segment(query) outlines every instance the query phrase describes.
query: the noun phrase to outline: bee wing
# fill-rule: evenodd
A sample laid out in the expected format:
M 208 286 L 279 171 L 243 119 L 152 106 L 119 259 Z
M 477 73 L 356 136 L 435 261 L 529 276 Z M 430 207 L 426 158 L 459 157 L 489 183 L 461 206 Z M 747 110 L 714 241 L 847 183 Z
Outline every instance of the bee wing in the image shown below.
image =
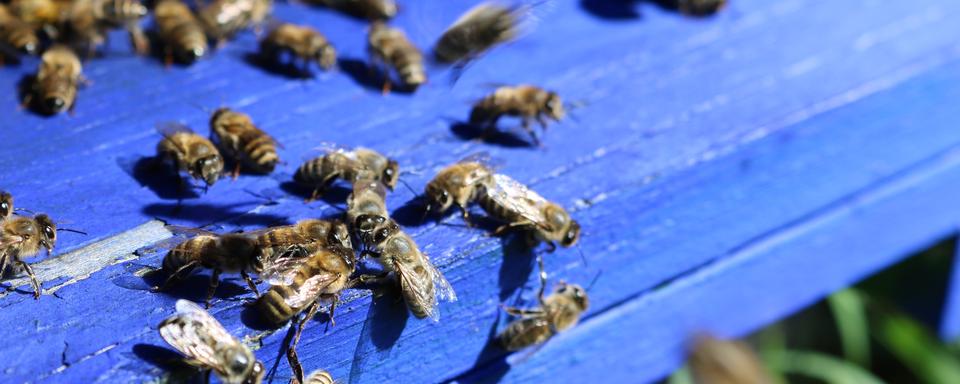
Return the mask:
M 451 285 L 440 271 L 428 259 L 425 264 L 426 268 L 429 269 L 432 276 L 436 294 L 439 299 L 444 301 L 453 302 L 457 300 L 456 293 Z
M 479 163 L 485 166 L 491 170 L 496 170 L 501 168 L 504 164 L 504 160 L 501 158 L 493 157 L 489 152 L 485 151 L 481 151 L 472 153 L 458 160 L 458 163 L 474 162 Z
M 503 174 L 496 174 L 494 177 L 494 185 L 492 189 L 487 192 L 489 197 L 497 203 L 519 213 L 522 217 L 538 226 L 544 226 L 546 222 L 546 218 L 543 214 L 543 206 L 549 202 L 540 195 L 523 184 Z
M 173 225 L 167 225 L 164 227 L 176 236 L 186 237 L 201 236 L 205 235 L 208 236 L 219 236 L 219 234 L 205 229 L 199 228 L 190 227 Z
M 178 133 L 187 133 L 196 134 L 193 130 L 184 124 L 177 122 L 165 122 L 157 124 L 156 128 L 158 132 L 165 137 L 168 138 Z
M 433 290 L 432 295 L 426 284 L 426 281 L 418 278 L 412 268 L 404 263 L 395 263 L 395 268 L 400 281 L 402 290 L 413 293 L 417 301 L 424 303 L 430 303 L 428 311 L 428 317 L 435 322 L 439 320 L 439 312 L 437 304 L 439 298 L 446 301 L 456 301 L 456 295 L 453 289 L 441 273 L 432 264 L 425 256 L 422 265 L 430 276 L 433 284 Z
M 202 308 L 192 302 L 180 299 L 176 304 L 177 313 L 161 322 L 159 329 L 161 336 L 165 341 L 190 359 L 196 361 L 205 366 L 218 370 L 224 363 L 217 358 L 217 351 L 225 347 L 238 345 L 239 341 L 227 332 L 219 322 Z
M 322 273 L 311 277 L 304 281 L 295 294 L 290 296 L 285 299 L 286 304 L 293 308 L 302 308 L 314 301 L 333 281 L 337 280 L 340 276 L 334 273 Z
M 309 259 L 309 257 L 282 256 L 265 264 L 263 271 L 260 273 L 260 277 L 271 285 L 288 286 L 292 284 L 295 277 L 299 270 Z

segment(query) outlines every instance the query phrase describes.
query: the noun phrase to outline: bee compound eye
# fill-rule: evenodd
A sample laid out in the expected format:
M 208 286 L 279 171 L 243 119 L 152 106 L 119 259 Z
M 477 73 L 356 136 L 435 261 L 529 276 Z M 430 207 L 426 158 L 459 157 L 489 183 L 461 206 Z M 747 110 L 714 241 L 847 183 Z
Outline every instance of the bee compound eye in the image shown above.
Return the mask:
M 65 101 L 61 98 L 57 97 L 49 97 L 44 101 L 47 109 L 54 112 L 58 112 L 62 110 L 66 105 Z

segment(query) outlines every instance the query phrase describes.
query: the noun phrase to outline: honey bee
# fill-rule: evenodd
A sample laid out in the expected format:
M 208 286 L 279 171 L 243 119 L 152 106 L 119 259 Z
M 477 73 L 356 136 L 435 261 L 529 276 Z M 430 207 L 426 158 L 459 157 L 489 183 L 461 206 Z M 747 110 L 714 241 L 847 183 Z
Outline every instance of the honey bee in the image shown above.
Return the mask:
M 399 167 L 397 162 L 373 150 L 365 148 L 346 149 L 342 148 L 327 148 L 325 154 L 307 161 L 299 167 L 294 176 L 295 182 L 313 187 L 314 191 L 308 201 L 312 201 L 318 197 L 321 190 L 325 188 L 338 178 L 354 183 L 360 181 L 380 181 L 391 190 L 397 185 L 399 173 Z
M 297 58 L 303 59 L 305 67 L 311 60 L 315 60 L 322 69 L 328 70 L 336 64 L 337 56 L 336 51 L 327 39 L 318 31 L 307 26 L 284 23 L 271 30 L 267 36 L 260 43 L 261 55 L 279 62 L 280 56 L 284 53 Z
M 462 66 L 466 62 L 475 58 L 497 45 L 513 39 L 518 34 L 519 10 L 488 2 L 476 6 L 468 11 L 452 24 L 441 36 L 434 47 L 434 55 L 437 62 L 449 64 L 456 63 Z
M 30 278 L 34 293 L 34 298 L 38 299 L 41 293 L 41 287 L 31 267 L 23 259 L 32 257 L 38 254 L 41 247 L 46 249 L 48 255 L 52 253 L 57 237 L 57 231 L 56 224 L 46 215 L 40 214 L 33 217 L 12 217 L 1 222 L 2 231 L 0 235 L 0 275 L 6 269 L 10 261 L 24 270 Z
M 40 47 L 40 42 L 33 25 L 20 19 L 4 4 L 0 3 L 0 49 L 3 46 L 8 46 L 19 52 L 29 54 L 36 54 Z
M 688 363 L 696 384 L 770 384 L 774 382 L 766 371 L 756 355 L 747 344 L 736 341 L 724 341 L 709 335 L 701 335 L 695 338 L 689 357 Z
M 257 242 L 261 249 L 263 260 L 273 260 L 286 256 L 306 256 L 311 254 L 321 247 L 338 246 L 352 251 L 353 247 L 347 227 L 343 222 L 312 219 L 307 219 L 300 221 L 293 225 L 270 228 L 257 233 Z
M 335 384 L 334 380 L 330 374 L 324 370 L 316 370 L 309 375 L 304 382 L 304 384 Z
M 272 287 L 254 303 L 263 319 L 272 324 L 279 325 L 302 313 L 306 313 L 298 323 L 293 339 L 287 351 L 288 360 L 296 378 L 303 383 L 303 371 L 296 352 L 296 348 L 305 325 L 319 310 L 321 301 L 329 302 L 328 314 L 331 324 L 335 324 L 334 314 L 340 293 L 345 289 L 352 287 L 356 281 L 349 278 L 355 270 L 355 256 L 352 250 L 333 245 L 319 248 L 312 254 L 306 257 L 287 257 L 281 258 L 270 264 L 261 275 Z
M 192 63 L 206 54 L 208 50 L 207 38 L 204 33 L 202 26 L 193 13 L 185 4 L 178 0 L 160 0 L 154 8 L 155 23 L 158 29 L 158 34 L 165 44 L 165 51 L 166 61 L 169 65 L 174 58 L 184 63 Z
M 9 9 L 16 17 L 32 26 L 36 29 L 55 26 L 60 20 L 62 9 L 61 3 L 53 0 L 11 0 L 9 3 Z
M 717 12 L 725 6 L 727 1 L 725 0 L 677 0 L 676 6 L 679 11 L 685 14 L 693 16 L 706 16 L 711 15 Z
M 427 81 L 423 63 L 423 57 L 419 50 L 412 44 L 400 29 L 388 27 L 385 23 L 377 21 L 373 23 L 370 29 L 368 39 L 368 51 L 375 66 L 381 69 L 385 76 L 383 91 L 385 93 L 389 92 L 392 82 L 389 75 L 390 71 L 385 68 L 391 68 L 396 71 L 401 85 L 407 89 L 415 89 Z
M 496 229 L 495 234 L 499 234 L 511 229 L 519 229 L 528 231 L 530 244 L 534 244 L 541 241 L 547 242 L 552 252 L 556 246 L 553 242 L 559 242 L 562 247 L 570 247 L 578 241 L 580 234 L 580 226 L 563 207 L 547 200 L 531 189 L 506 175 L 496 174 L 493 178 L 493 185 L 480 194 L 479 203 L 487 214 L 494 218 L 507 223 Z
M 14 211 L 14 200 L 12 194 L 4 191 L 0 191 L 0 222 L 4 221 L 12 215 Z
M 134 49 L 137 53 L 144 54 L 149 49 L 147 39 L 138 22 L 147 14 L 147 8 L 138 0 L 80 0 L 71 3 L 66 14 L 65 26 L 69 36 L 82 45 L 85 45 L 88 52 L 92 52 L 96 47 L 105 44 L 107 31 L 112 28 L 123 27 L 127 29 Z
M 271 11 L 272 5 L 272 0 L 214 0 L 200 9 L 197 14 L 199 20 L 210 37 L 216 40 L 222 41 L 231 37 L 240 31 L 263 23 Z
M 455 205 L 461 210 L 464 219 L 469 226 L 471 224 L 467 208 L 468 204 L 479 199 L 481 193 L 493 186 L 493 180 L 494 171 L 487 165 L 482 162 L 469 159 L 448 166 L 440 171 L 426 186 L 425 195 L 428 201 L 426 211 L 430 213 L 433 209 L 442 214 Z
M 545 132 L 547 125 L 546 117 L 559 122 L 565 115 L 565 109 L 562 100 L 558 94 L 532 85 L 520 85 L 516 86 L 504 86 L 497 89 L 491 94 L 478 101 L 472 108 L 469 119 L 470 124 L 484 127 L 488 131 L 494 129 L 498 120 L 503 116 L 517 116 L 521 118 L 523 129 L 530 134 L 535 145 L 540 146 L 540 141 L 531 124 L 531 120 L 536 120 Z
M 204 181 L 207 187 L 212 186 L 221 176 L 223 169 L 223 159 L 214 144 L 207 139 L 195 133 L 188 127 L 174 123 L 168 123 L 158 128 L 163 137 L 157 146 L 157 157 L 163 161 L 172 163 L 178 171 L 185 171 L 194 179 Z
M 355 224 L 358 216 L 365 215 L 375 215 L 384 217 L 388 217 L 388 214 L 385 201 L 386 191 L 382 183 L 375 181 L 364 181 L 355 183 L 353 191 L 347 200 L 347 223 Z
M 398 277 L 402 295 L 410 311 L 418 318 L 439 319 L 439 311 L 437 310 L 438 298 L 452 302 L 456 300 L 456 294 L 441 272 L 432 264 L 427 256 L 421 252 L 412 238 L 400 229 L 399 225 L 393 220 L 383 216 L 363 214 L 357 217 L 354 226 L 357 235 L 365 248 L 364 255 L 371 255 L 383 266 L 385 273 L 380 276 L 360 276 L 360 281 L 365 283 L 387 278 L 391 272 Z
M 396 15 L 398 8 L 395 0 L 314 0 L 313 2 L 353 15 L 366 18 L 370 20 L 386 20 L 392 18 Z
M 185 300 L 177 300 L 176 305 L 177 313 L 161 322 L 158 327 L 160 335 L 167 343 L 186 356 L 188 363 L 208 372 L 212 371 L 223 383 L 240 384 L 261 384 L 265 372 L 264 367 L 249 348 L 234 337 L 213 317 L 202 308 L 192 302 Z
M 259 297 L 259 291 L 247 272 L 260 273 L 264 268 L 264 261 L 261 256 L 260 248 L 254 236 L 242 233 L 218 234 L 198 229 L 170 227 L 172 231 L 178 234 L 197 234 L 186 241 L 181 241 L 170 249 L 165 256 L 162 263 L 162 271 L 166 273 L 167 278 L 163 285 L 155 289 L 159 291 L 167 289 L 170 285 L 188 275 L 198 268 L 210 269 L 212 272 L 205 302 L 207 309 L 220 281 L 220 274 L 224 272 L 231 273 L 239 273 L 253 292 Z M 174 238 L 170 241 L 177 241 L 180 239 Z M 167 243 L 162 243 L 159 247 L 163 247 Z
M 235 160 L 236 166 L 232 174 L 235 179 L 239 174 L 241 163 L 247 167 L 259 173 L 271 173 L 279 161 L 276 149 L 276 141 L 269 135 L 254 125 L 249 115 L 237 112 L 227 108 L 219 108 L 213 114 L 210 121 L 212 138 L 224 155 L 231 157 Z
M 45 113 L 56 114 L 73 107 L 76 97 L 78 84 L 83 81 L 81 64 L 79 58 L 70 48 L 60 45 L 55 45 L 42 54 L 39 69 L 32 87 L 32 93 L 28 94 L 23 103 L 29 105 L 35 98 L 40 102 L 40 106 Z
M 543 270 L 542 258 L 538 258 L 540 266 L 540 280 L 541 286 L 538 293 L 539 307 L 530 309 L 506 307 L 507 314 L 521 318 L 510 323 L 504 331 L 496 337 L 503 348 L 509 351 L 517 351 L 533 345 L 541 345 L 557 334 L 576 325 L 580 317 L 587 309 L 589 305 L 589 300 L 585 290 L 579 285 L 561 282 L 551 295 L 544 297 L 544 291 L 547 283 L 546 274 Z

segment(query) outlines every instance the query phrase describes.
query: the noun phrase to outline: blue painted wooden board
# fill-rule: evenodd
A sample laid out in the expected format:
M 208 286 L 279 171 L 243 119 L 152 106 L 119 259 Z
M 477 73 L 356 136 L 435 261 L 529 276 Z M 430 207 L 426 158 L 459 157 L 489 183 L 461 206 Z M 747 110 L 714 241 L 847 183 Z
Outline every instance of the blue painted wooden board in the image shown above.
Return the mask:
M 414 195 L 400 187 L 387 202 L 459 292 L 460 301 L 442 307 L 441 323 L 413 320 L 388 297 L 372 301 L 365 292 L 350 292 L 333 328 L 319 317 L 308 326 L 299 351 L 307 369 L 326 368 L 342 381 L 567 381 L 600 374 L 615 382 L 657 380 L 679 364 L 684 337 L 702 327 L 735 337 L 770 322 L 956 229 L 956 209 L 947 205 L 959 186 L 955 166 L 960 133 L 953 125 L 960 85 L 957 36 L 959 4 L 930 0 L 897 2 L 802 0 L 785 1 L 737 0 L 723 15 L 703 20 L 685 18 L 650 4 L 636 4 L 640 18 L 624 20 L 598 16 L 596 2 L 555 2 L 531 34 L 475 63 L 454 88 L 447 85 L 442 69 L 431 70 L 433 81 L 414 95 L 383 95 L 364 76 L 364 26 L 360 21 L 298 4 L 277 4 L 277 18 L 315 25 L 332 39 L 344 59 L 340 71 L 296 81 L 251 64 L 256 38 L 249 33 L 197 65 L 165 69 L 157 59 L 129 56 L 118 34 L 106 58 L 87 62 L 86 73 L 94 84 L 80 92 L 76 114 L 45 118 L 18 109 L 13 89 L 37 65 L 34 59 L 0 70 L 0 132 L 0 186 L 16 194 L 18 206 L 46 212 L 90 233 L 87 237 L 62 234 L 57 255 L 39 263 L 49 293 L 36 303 L 23 285 L 0 297 L 4 323 L 0 337 L 20 342 L 0 345 L 0 375 L 4 382 L 140 382 L 166 375 L 170 356 L 154 327 L 171 312 L 176 297 L 200 300 L 207 276 L 199 275 L 170 295 L 152 294 L 139 274 L 160 262 L 161 254 L 133 255 L 131 251 L 166 234 L 153 217 L 184 225 L 218 224 L 225 232 L 339 214 L 336 191 L 323 202 L 303 205 L 303 192 L 289 186 L 290 175 L 308 150 L 326 140 L 384 150 L 414 173 L 402 177 L 419 190 L 441 165 L 481 150 L 503 160 L 504 171 L 572 209 L 585 229 L 580 249 L 589 261 L 584 267 L 577 249 L 561 250 L 546 259 L 551 278 L 587 284 L 601 270 L 584 323 L 556 340 L 525 362 L 513 364 L 487 342 L 506 319 L 497 312 L 499 303 L 530 304 L 535 288 L 530 255 L 511 243 L 459 225 L 458 217 L 421 225 Z M 289 162 L 270 177 L 243 176 L 235 182 L 225 180 L 175 214 L 168 177 L 140 173 L 141 159 L 154 153 L 156 123 L 177 119 L 204 133 L 207 115 L 195 105 L 211 108 L 224 104 L 248 113 L 286 146 L 280 154 Z M 451 129 L 492 81 L 537 83 L 587 105 L 545 134 L 545 149 L 524 147 L 522 139 L 505 136 L 495 145 L 463 140 L 461 129 Z M 231 331 L 255 345 L 257 356 L 275 368 L 274 382 L 285 382 L 290 375 L 281 351 L 287 329 L 265 330 L 240 303 L 250 297 L 236 278 L 223 283 L 212 313 Z M 396 22 L 423 48 L 472 1 L 407 2 Z

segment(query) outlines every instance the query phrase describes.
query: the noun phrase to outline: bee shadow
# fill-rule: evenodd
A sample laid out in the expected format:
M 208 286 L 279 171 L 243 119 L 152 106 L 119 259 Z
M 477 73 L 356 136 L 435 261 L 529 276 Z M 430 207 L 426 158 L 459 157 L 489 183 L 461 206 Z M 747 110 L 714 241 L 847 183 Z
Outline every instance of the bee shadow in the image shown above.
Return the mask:
M 178 353 L 170 349 L 149 344 L 140 343 L 133 346 L 132 351 L 138 358 L 158 368 L 168 372 L 165 382 L 172 383 L 204 383 L 204 375 L 196 368 L 187 364 L 184 358 Z
M 36 82 L 36 78 L 35 74 L 27 74 L 22 76 L 16 85 L 16 90 L 18 98 L 21 102 L 20 108 L 25 109 L 37 115 L 49 118 L 57 115 L 57 113 L 51 113 L 41 108 L 36 98 L 34 98 L 28 103 L 28 99 L 33 91 L 33 88 Z
M 382 92 L 385 81 L 390 81 L 381 72 L 371 67 L 367 62 L 358 59 L 344 58 L 338 58 L 338 67 L 351 78 L 356 83 L 366 89 L 371 91 Z M 393 84 L 390 92 L 407 95 L 413 94 L 416 90 L 415 87 L 398 86 L 397 84 Z
M 640 0 L 581 0 L 580 5 L 581 9 L 592 15 L 603 19 L 617 21 L 633 20 L 640 19 L 642 16 L 638 9 Z
M 497 332 L 500 321 L 502 311 L 498 311 L 495 321 L 492 323 L 487 335 L 487 340 L 475 361 L 474 366 L 469 369 L 463 374 L 450 381 L 452 382 L 461 383 L 498 383 L 501 379 L 510 370 L 511 366 L 506 360 L 508 355 L 500 346 L 497 337 Z
M 243 59 L 247 64 L 260 69 L 268 73 L 290 79 L 301 79 L 303 80 L 315 78 L 315 74 L 310 70 L 297 65 L 295 60 L 291 58 L 285 61 L 278 60 L 274 58 L 264 56 L 258 52 L 249 52 L 244 55 Z
M 458 121 L 451 124 L 450 129 L 454 135 L 463 140 L 470 140 L 507 147 L 535 147 L 532 143 L 522 139 L 513 133 L 499 129 L 492 129 L 485 133 L 483 128 L 476 125 Z
M 169 287 L 158 293 L 178 299 L 184 299 L 199 303 L 204 303 L 206 299 L 206 293 L 210 283 L 209 270 L 199 270 L 189 275 L 171 283 Z M 220 282 L 214 294 L 213 299 L 232 300 L 240 296 L 254 294 L 238 277 L 221 275 Z M 167 275 L 158 271 L 143 275 L 144 282 L 153 287 L 160 286 L 166 281 Z M 216 305 L 214 301 L 210 301 L 212 305 Z
M 387 359 L 390 351 L 398 340 L 409 318 L 409 313 L 396 284 L 378 287 L 369 307 L 354 354 L 350 370 L 350 382 L 360 382 L 360 378 L 367 369 L 367 362 L 378 364 L 382 361 Z
M 533 249 L 528 245 L 526 239 L 521 234 L 509 234 L 501 239 L 504 258 L 499 273 L 500 299 L 501 303 L 514 294 L 517 290 L 525 285 L 534 269 L 535 253 Z
M 416 227 L 424 224 L 426 221 L 437 217 L 437 214 L 426 214 L 426 206 L 422 197 L 418 196 L 406 202 L 401 206 L 392 211 L 390 215 L 391 218 L 404 227 Z
M 185 222 L 197 227 L 202 227 L 211 223 L 222 221 L 227 221 L 238 226 L 274 226 L 288 223 L 289 217 L 278 215 L 254 212 L 241 207 L 255 207 L 258 202 L 241 202 L 225 205 L 217 205 L 206 203 L 193 204 L 175 203 L 153 203 L 142 208 L 143 213 L 150 216 L 166 220 L 173 220 Z
M 136 180 L 140 185 L 148 188 L 161 199 L 168 200 L 177 200 L 201 197 L 195 189 L 189 187 L 189 183 L 182 178 L 173 168 L 153 157 L 119 157 L 117 162 L 121 169 Z
M 344 205 L 348 197 L 352 192 L 352 190 L 338 183 L 335 183 L 325 188 L 319 195 L 317 199 L 323 201 L 332 206 L 337 207 Z M 280 188 L 287 193 L 301 198 L 305 200 L 311 197 L 313 190 L 294 181 L 285 181 L 280 184 Z

